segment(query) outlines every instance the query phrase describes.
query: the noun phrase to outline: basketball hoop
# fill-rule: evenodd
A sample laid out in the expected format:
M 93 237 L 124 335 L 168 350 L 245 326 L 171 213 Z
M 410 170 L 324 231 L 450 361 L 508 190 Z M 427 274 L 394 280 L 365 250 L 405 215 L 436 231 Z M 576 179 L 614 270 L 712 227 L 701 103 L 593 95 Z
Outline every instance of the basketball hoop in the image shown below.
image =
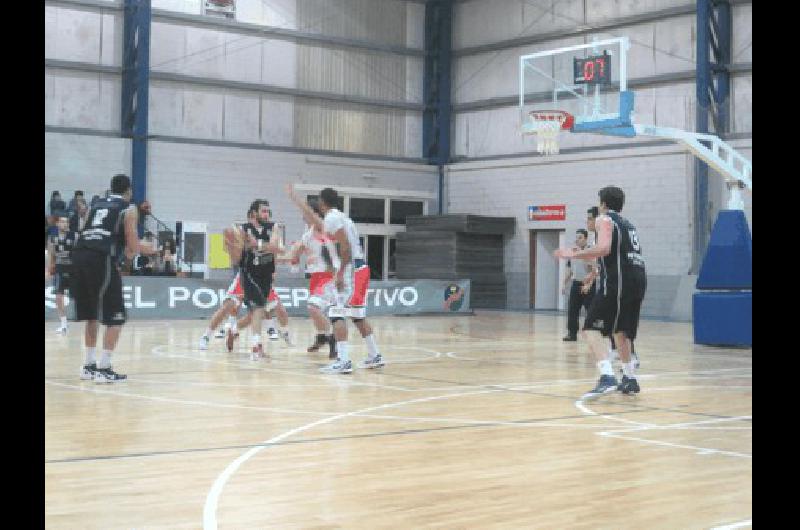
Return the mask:
M 537 149 L 538 153 L 546 155 L 559 154 L 559 134 L 561 129 L 570 130 L 574 123 L 574 116 L 566 111 L 554 110 L 539 110 L 529 112 L 529 121 L 528 132 L 537 136 Z

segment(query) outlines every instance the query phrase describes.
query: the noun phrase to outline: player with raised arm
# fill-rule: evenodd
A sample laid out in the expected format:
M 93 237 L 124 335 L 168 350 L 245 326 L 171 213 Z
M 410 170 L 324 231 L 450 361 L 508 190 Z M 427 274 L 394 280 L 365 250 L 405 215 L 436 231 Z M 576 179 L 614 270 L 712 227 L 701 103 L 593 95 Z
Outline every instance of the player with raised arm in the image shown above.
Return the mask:
M 376 344 L 372 329 L 366 318 L 366 294 L 369 283 L 370 271 L 365 261 L 358 234 L 353 221 L 336 208 L 338 201 L 338 194 L 333 188 L 325 188 L 320 192 L 319 211 L 323 214 L 324 219 L 315 213 L 309 204 L 296 195 L 291 185 L 287 185 L 286 190 L 290 198 L 305 214 L 317 229 L 322 230 L 335 242 L 339 267 L 334 269 L 334 282 L 326 284 L 323 295 L 320 299 L 321 304 L 325 305 L 332 323 L 336 341 L 337 361 L 321 370 L 330 373 L 352 373 L 352 363 L 349 357 L 349 347 L 345 317 L 351 318 L 367 343 L 368 355 L 361 367 L 370 369 L 380 367 L 385 364 Z
M 308 311 L 316 331 L 315 342 L 306 350 L 310 353 L 316 352 L 324 345 L 329 345 L 329 359 L 336 359 L 335 340 L 333 334 L 329 333 L 329 322 L 324 312 L 325 303 L 323 297 L 326 285 L 333 281 L 333 270 L 338 267 L 338 258 L 335 264 L 336 252 L 332 241 L 324 232 L 315 226 L 313 220 L 303 211 L 303 217 L 306 223 L 307 227 L 300 240 L 293 245 L 289 254 L 286 259 L 291 263 L 298 264 L 300 256 L 305 256 L 305 269 L 309 279 L 309 298 L 307 304 Z M 321 217 L 321 213 L 316 201 L 308 203 L 315 214 Z
M 553 253 L 557 258 L 593 260 L 600 257 L 602 267 L 597 292 L 589 309 L 584 325 L 583 332 L 595 357 L 601 375 L 595 388 L 585 394 L 586 399 L 617 390 L 627 394 L 641 391 L 635 376 L 635 363 L 630 356 L 631 340 L 636 337 L 641 305 L 646 289 L 646 278 L 645 265 L 635 227 L 619 214 L 624 204 L 624 191 L 617 187 L 609 186 L 598 191 L 600 216 L 596 219 L 597 241 L 594 247 L 578 251 L 571 249 L 558 249 Z M 619 385 L 614 376 L 612 365 L 608 357 L 608 350 L 601 337 L 614 336 L 623 366 L 623 380 Z

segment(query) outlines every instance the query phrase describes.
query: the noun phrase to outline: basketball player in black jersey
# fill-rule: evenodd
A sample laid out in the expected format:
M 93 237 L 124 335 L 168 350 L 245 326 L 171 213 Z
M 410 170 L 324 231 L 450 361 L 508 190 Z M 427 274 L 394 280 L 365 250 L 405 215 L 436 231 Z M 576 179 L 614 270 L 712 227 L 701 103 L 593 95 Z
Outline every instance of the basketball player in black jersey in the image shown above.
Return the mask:
M 595 222 L 598 236 L 595 247 L 585 250 L 559 249 L 554 253 L 558 258 L 587 259 L 600 258 L 601 271 L 598 280 L 598 289 L 590 307 L 583 328 L 584 334 L 596 359 L 601 374 L 596 387 L 583 396 L 587 398 L 618 390 L 626 394 L 639 392 L 640 388 L 635 376 L 635 363 L 631 357 L 631 341 L 636 336 L 641 305 L 646 289 L 646 279 L 645 266 L 635 227 L 619 214 L 624 204 L 624 192 L 618 187 L 610 186 L 599 190 L 600 215 Z M 613 336 L 623 365 L 623 381 L 619 385 L 614 376 L 607 348 L 602 337 Z
M 69 220 L 65 215 L 60 215 L 57 221 L 58 233 L 48 237 L 48 251 L 49 263 L 46 276 L 53 275 L 53 285 L 56 295 L 55 299 L 57 312 L 60 319 L 60 326 L 55 333 L 65 334 L 67 330 L 67 319 L 64 304 L 65 291 L 70 289 L 69 284 L 71 264 L 71 253 L 78 236 L 76 232 L 68 230 Z
M 269 221 L 270 215 L 269 202 L 262 199 L 256 199 L 251 205 L 251 210 L 257 212 L 256 223 L 249 222 L 242 226 L 242 231 L 244 236 L 243 248 L 238 248 L 234 245 L 230 246 L 230 254 L 233 259 L 239 261 L 240 273 L 240 280 L 244 295 L 244 301 L 252 315 L 252 329 L 251 340 L 253 345 L 251 359 L 255 360 L 265 356 L 261 336 L 261 330 L 275 269 L 275 255 L 281 253 L 283 249 L 283 244 L 277 234 L 272 243 L 274 223 Z
M 127 316 L 123 299 L 121 278 L 118 266 L 123 252 L 130 258 L 137 254 L 155 254 L 156 250 L 150 246 L 141 244 L 137 236 L 138 211 L 135 205 L 130 204 L 131 184 L 128 176 L 119 173 L 111 179 L 111 193 L 104 199 L 98 200 L 92 207 L 88 215 L 88 219 L 72 252 L 72 272 L 71 285 L 76 307 L 76 321 L 86 321 L 85 335 L 86 359 L 81 372 L 81 379 L 93 379 L 98 383 L 112 383 L 126 379 L 127 376 L 112 371 L 111 356 Z M 98 330 L 98 321 L 105 326 L 102 355 L 99 360 L 94 359 Z
M 597 236 L 595 221 L 599 214 L 599 208 L 596 206 L 587 209 L 587 230 L 591 232 L 595 235 L 595 241 Z M 602 266 L 601 260 L 598 260 L 598 264 L 586 278 L 582 290 L 585 293 L 592 288 L 596 291 L 597 287 L 593 285 L 596 277 L 597 277 Z M 610 336 L 609 361 L 613 363 L 619 356 L 613 335 Z M 635 349 L 635 342 L 631 338 L 631 354 L 637 370 L 640 368 L 640 360 Z

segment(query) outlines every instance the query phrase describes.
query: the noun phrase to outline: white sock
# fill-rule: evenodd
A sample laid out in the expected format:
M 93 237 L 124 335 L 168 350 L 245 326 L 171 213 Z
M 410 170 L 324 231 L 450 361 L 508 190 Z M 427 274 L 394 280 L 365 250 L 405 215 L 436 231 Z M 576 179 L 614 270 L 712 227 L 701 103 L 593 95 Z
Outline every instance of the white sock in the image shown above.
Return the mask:
M 103 350 L 102 355 L 100 360 L 97 364 L 97 367 L 103 369 L 111 367 L 111 352 L 108 350 Z
M 338 340 L 336 344 L 337 355 L 340 361 L 345 362 L 349 360 L 349 345 L 347 341 L 338 342 Z
M 596 364 L 602 375 L 608 375 L 613 376 L 614 374 L 611 362 L 607 359 L 601 361 Z
M 266 319 L 265 321 L 267 325 L 267 329 L 273 329 L 276 327 L 275 320 L 274 318 L 268 318 L 270 319 Z
M 635 361 L 631 360 L 630 362 L 626 363 L 622 363 L 623 374 L 629 378 L 635 379 Z
M 366 342 L 368 353 L 368 357 L 373 360 L 376 356 L 380 354 L 373 333 L 364 338 Z
M 65 316 L 61 317 L 60 316 L 61 326 L 61 327 L 66 328 L 67 326 L 67 317 Z
M 611 363 L 612 362 L 618 359 L 619 357 L 618 351 L 614 349 L 609 349 L 608 359 Z
M 95 355 L 96 347 L 86 347 L 86 358 L 85 365 L 89 365 L 95 363 L 96 363 Z
M 251 342 L 253 346 L 256 346 L 261 344 L 261 338 L 260 334 L 252 334 L 251 337 Z

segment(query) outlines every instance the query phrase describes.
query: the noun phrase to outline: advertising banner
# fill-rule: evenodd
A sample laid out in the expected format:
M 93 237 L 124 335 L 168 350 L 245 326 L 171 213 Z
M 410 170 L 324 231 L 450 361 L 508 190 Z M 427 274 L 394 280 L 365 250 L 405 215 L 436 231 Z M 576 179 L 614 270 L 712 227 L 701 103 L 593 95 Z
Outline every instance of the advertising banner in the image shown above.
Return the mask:
M 123 278 L 123 294 L 129 319 L 196 319 L 209 318 L 223 302 L 229 281 L 170 277 L 138 277 L 128 276 Z M 380 315 L 430 313 L 461 313 L 470 312 L 470 280 L 391 280 L 387 281 L 372 281 L 367 292 L 367 315 Z M 308 280 L 298 279 L 284 279 L 275 289 L 289 315 L 307 316 Z M 45 319 L 57 320 L 55 306 L 55 293 L 51 282 L 47 281 L 45 285 Z M 71 319 L 74 313 L 74 304 L 65 297 L 67 316 Z

